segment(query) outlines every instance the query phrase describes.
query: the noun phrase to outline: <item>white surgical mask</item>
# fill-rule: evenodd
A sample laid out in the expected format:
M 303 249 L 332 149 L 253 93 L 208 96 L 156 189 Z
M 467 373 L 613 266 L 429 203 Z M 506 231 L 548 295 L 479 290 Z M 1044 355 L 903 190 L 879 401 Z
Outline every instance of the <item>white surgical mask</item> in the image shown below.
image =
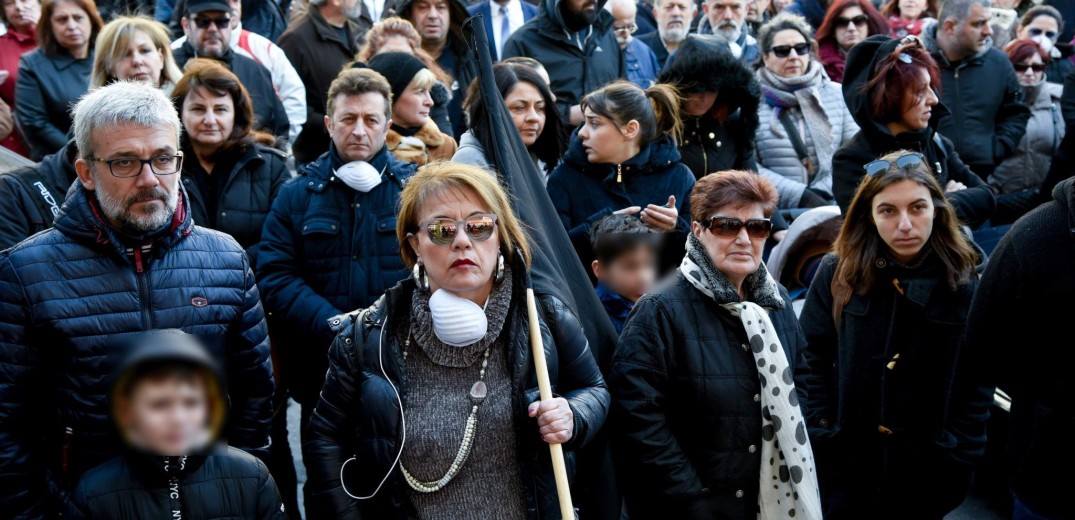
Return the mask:
M 382 182 L 382 173 L 377 171 L 373 166 L 364 161 L 353 161 L 346 164 L 333 173 L 351 188 L 364 193 L 370 191 Z
M 444 343 L 452 346 L 461 347 L 470 345 L 481 339 L 486 335 L 488 328 L 488 322 L 484 309 L 466 298 L 460 297 L 444 289 L 439 289 L 430 296 L 429 303 L 435 335 Z

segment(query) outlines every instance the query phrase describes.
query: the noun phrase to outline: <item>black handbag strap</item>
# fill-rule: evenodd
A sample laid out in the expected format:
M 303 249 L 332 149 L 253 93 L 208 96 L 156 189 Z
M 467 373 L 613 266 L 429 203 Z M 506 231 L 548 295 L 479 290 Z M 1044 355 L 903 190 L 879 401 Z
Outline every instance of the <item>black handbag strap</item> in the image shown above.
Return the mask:
M 808 151 L 802 139 L 797 126 L 792 120 L 787 108 L 779 110 L 778 118 L 782 124 L 800 161 L 806 169 L 808 173 L 812 175 L 814 171 Z

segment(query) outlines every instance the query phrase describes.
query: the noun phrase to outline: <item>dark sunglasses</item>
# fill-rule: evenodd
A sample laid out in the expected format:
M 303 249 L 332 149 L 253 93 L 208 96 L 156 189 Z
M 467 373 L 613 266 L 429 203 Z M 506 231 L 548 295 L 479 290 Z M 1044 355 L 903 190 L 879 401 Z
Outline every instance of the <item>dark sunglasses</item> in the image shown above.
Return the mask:
M 841 28 L 853 24 L 856 26 L 863 26 L 867 24 L 868 18 L 865 14 L 861 14 L 855 16 L 851 18 L 841 17 L 836 18 L 836 27 Z
M 426 230 L 432 242 L 439 245 L 447 245 L 452 243 L 456 237 L 461 226 L 467 236 L 473 241 L 484 241 L 491 237 L 495 229 L 497 218 L 494 214 L 477 214 L 460 221 L 443 218 L 432 219 L 419 223 L 419 228 Z
M 810 45 L 805 42 L 794 45 L 781 45 L 772 47 L 771 51 L 777 58 L 787 58 L 793 49 L 798 56 L 805 56 L 809 54 Z
M 868 176 L 873 176 L 883 174 L 889 171 L 892 165 L 902 169 L 911 168 L 916 167 L 924 162 L 925 158 L 921 153 L 913 152 L 897 157 L 894 161 L 886 160 L 878 160 L 867 163 L 864 168 Z
M 1040 73 L 1046 70 L 1046 64 L 1015 64 L 1015 69 L 1017 73 L 1024 72 L 1028 69 L 1030 69 L 1035 73 Z
M 1045 31 L 1039 28 L 1028 28 L 1028 34 L 1032 37 L 1040 36 L 1044 34 L 1046 38 L 1050 39 L 1055 41 L 1058 35 L 1058 33 L 1054 31 Z
M 196 27 L 203 30 L 209 28 L 210 24 L 215 24 L 218 29 L 222 30 L 230 26 L 231 21 L 230 17 L 209 18 L 207 17 L 195 17 L 192 21 Z
M 764 239 L 769 237 L 772 227 L 772 222 L 768 219 L 750 219 L 745 222 L 737 218 L 729 217 L 721 217 L 717 216 L 708 218 L 699 222 L 704 228 L 708 229 L 715 235 L 725 238 L 731 238 L 735 237 L 739 234 L 741 229 L 745 227 L 749 237 L 756 239 Z

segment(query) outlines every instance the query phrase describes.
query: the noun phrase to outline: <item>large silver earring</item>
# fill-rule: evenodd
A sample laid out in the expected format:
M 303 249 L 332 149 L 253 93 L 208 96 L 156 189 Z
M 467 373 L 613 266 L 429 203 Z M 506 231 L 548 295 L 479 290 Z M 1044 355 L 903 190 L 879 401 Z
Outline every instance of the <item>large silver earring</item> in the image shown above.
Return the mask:
M 412 270 L 412 274 L 419 290 L 423 292 L 428 292 L 430 287 L 429 286 L 428 278 L 425 271 L 424 266 L 421 262 L 416 262 Z
M 504 256 L 502 253 L 498 253 L 498 266 L 496 271 L 494 274 L 494 282 L 499 283 L 504 280 L 505 274 L 505 265 Z

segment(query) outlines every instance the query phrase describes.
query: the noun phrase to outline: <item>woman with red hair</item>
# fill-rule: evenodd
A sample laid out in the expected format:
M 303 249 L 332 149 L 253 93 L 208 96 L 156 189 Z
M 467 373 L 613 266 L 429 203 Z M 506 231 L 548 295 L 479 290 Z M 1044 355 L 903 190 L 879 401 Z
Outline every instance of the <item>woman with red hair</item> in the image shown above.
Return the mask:
M 817 30 L 815 37 L 818 43 L 818 59 L 824 66 L 831 80 L 838 83 L 842 82 L 844 68 L 847 54 L 854 45 L 872 35 L 889 33 L 889 24 L 869 0 L 840 0 L 829 8 L 823 21 Z

